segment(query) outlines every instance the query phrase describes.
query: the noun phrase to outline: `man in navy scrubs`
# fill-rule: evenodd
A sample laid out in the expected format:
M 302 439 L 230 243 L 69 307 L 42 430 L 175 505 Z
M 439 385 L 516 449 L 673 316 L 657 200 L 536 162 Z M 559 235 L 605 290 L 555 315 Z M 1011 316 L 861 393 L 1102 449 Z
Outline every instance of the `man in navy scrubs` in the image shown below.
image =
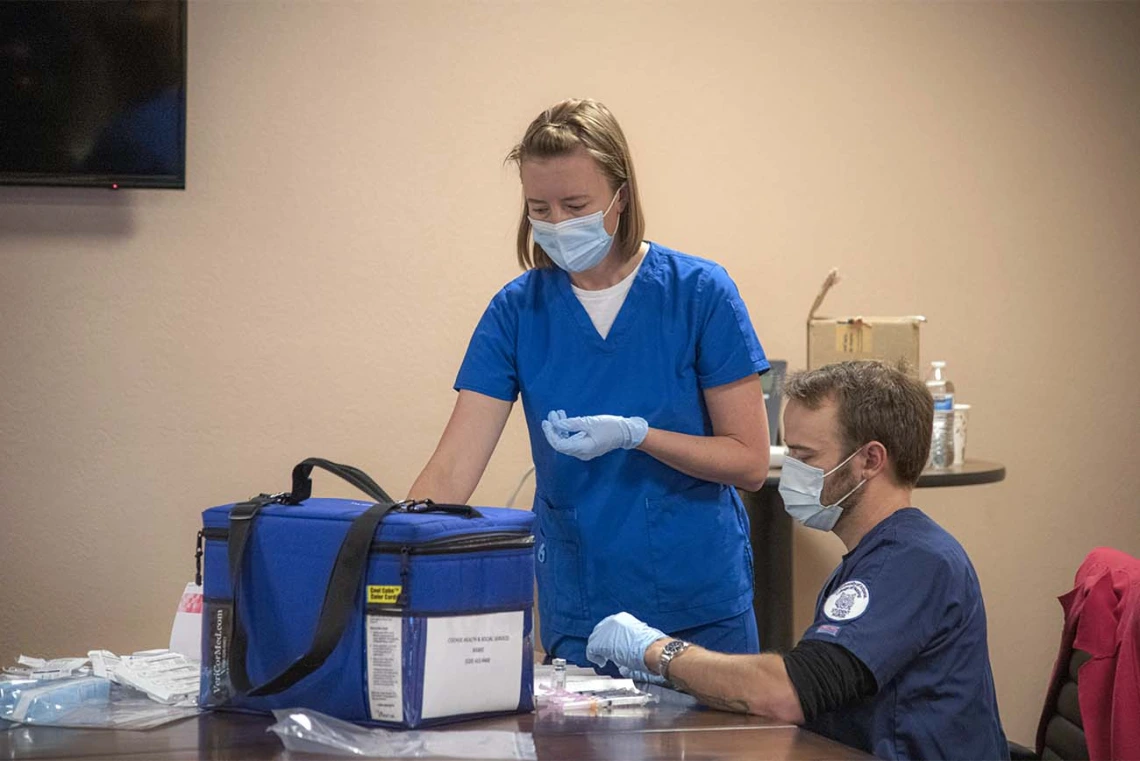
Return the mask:
M 714 708 L 765 715 L 798 724 L 885 759 L 1008 759 L 1008 747 L 1000 721 L 987 645 L 986 617 L 978 578 L 963 548 L 953 537 L 911 503 L 911 494 L 928 455 L 932 423 L 932 399 L 922 383 L 881 362 L 843 362 L 791 377 L 786 385 L 785 431 L 790 453 L 782 468 L 780 491 L 789 514 L 808 527 L 836 533 L 848 550 L 818 596 L 814 621 L 795 648 L 787 654 L 733 655 L 716 652 L 670 637 L 624 612 L 604 619 L 590 635 L 587 654 L 596 663 L 614 662 L 626 673 L 652 680 L 666 679 Z

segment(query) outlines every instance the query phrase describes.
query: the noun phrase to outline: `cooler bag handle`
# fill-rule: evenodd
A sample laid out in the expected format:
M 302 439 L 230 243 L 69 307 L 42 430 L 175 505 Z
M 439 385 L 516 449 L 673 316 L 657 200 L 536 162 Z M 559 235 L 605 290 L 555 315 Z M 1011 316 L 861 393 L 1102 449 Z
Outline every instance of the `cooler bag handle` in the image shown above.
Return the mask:
M 369 476 L 359 469 L 352 466 L 333 462 L 322 458 L 307 458 L 294 467 L 292 474 L 292 492 L 284 496 L 283 501 L 287 504 L 297 504 L 310 498 L 312 491 L 312 481 L 310 475 L 314 467 L 318 467 L 340 477 L 366 494 L 378 503 L 391 504 L 395 501 Z
M 423 513 L 440 512 L 459 516 L 465 518 L 482 518 L 482 514 L 475 508 L 465 504 L 437 503 L 430 499 L 422 499 L 420 500 L 406 500 L 396 504 L 395 507 L 410 513 Z

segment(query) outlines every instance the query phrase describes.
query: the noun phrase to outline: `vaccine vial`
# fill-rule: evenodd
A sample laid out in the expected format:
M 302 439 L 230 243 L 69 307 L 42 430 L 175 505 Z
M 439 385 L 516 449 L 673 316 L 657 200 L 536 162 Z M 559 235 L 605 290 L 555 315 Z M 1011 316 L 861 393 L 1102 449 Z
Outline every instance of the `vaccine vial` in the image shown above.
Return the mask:
M 552 658 L 553 670 L 551 684 L 551 688 L 556 691 L 565 690 L 566 682 L 566 660 L 562 658 Z

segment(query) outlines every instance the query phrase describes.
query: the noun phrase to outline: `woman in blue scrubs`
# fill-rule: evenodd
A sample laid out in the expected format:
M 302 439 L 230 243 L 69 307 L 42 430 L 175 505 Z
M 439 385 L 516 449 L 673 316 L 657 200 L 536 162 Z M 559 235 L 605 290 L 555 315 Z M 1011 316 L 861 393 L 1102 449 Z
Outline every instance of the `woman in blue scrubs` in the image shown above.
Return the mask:
M 536 472 L 536 563 L 542 644 L 548 656 L 589 667 L 584 648 L 592 628 L 605 616 L 625 610 L 673 636 L 724 652 L 757 653 L 759 646 L 752 604 L 753 574 L 747 515 L 735 487 L 758 490 L 768 473 L 769 435 L 759 375 L 770 368 L 734 282 L 720 265 L 644 240 L 644 220 L 628 144 L 614 116 L 596 100 L 567 100 L 539 114 L 507 159 L 518 164 L 524 198 L 518 233 L 518 260 L 525 272 L 496 293 L 475 330 L 456 380 L 457 402 L 436 450 L 409 492 L 409 497 L 466 503 L 483 473 L 516 400 L 521 394 Z

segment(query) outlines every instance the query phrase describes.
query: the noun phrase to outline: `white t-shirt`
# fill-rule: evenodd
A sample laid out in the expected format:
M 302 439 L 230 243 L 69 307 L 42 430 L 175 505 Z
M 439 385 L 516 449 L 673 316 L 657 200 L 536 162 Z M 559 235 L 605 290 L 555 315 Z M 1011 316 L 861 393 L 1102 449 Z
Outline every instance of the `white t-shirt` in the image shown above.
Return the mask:
M 601 290 L 585 290 L 571 284 L 573 292 L 583 306 L 601 337 L 605 339 L 627 295 L 644 259 L 642 259 L 630 274 L 614 285 Z

